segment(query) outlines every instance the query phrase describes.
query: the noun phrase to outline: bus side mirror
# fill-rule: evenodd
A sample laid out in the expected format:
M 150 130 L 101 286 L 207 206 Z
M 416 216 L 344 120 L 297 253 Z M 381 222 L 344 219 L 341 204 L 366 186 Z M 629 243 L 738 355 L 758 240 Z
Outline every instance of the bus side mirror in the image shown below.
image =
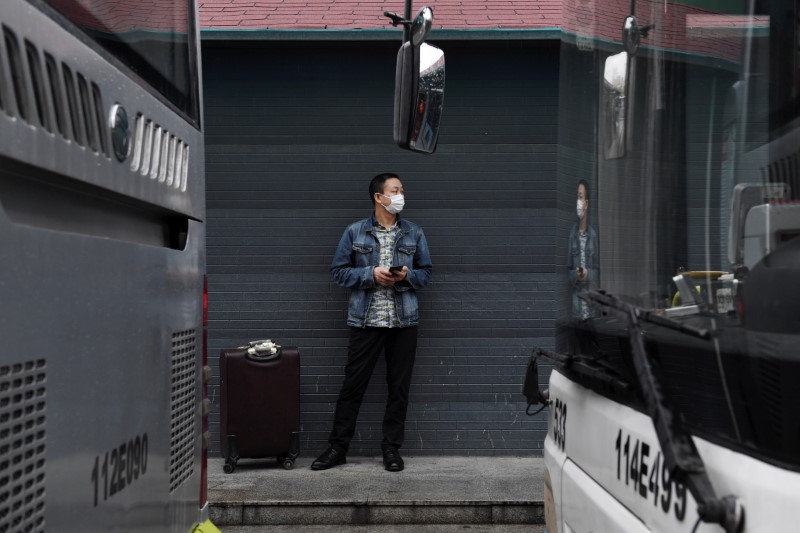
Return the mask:
M 434 153 L 437 144 L 444 94 L 445 72 L 444 54 L 441 49 L 423 42 L 418 45 L 413 44 L 416 39 L 412 30 L 412 39 L 401 46 L 397 56 L 394 104 L 394 140 L 401 148 L 424 153 Z
M 606 58 L 604 70 L 603 81 L 601 119 L 602 135 L 604 139 L 604 150 L 606 159 L 614 159 L 624 157 L 626 141 L 626 127 L 628 102 L 627 93 L 628 89 L 629 55 L 624 51 Z
M 526 399 L 528 406 L 525 412 L 531 416 L 530 409 L 532 405 L 541 404 L 543 408 L 549 405 L 549 391 L 540 389 L 539 384 L 537 354 L 537 350 L 534 350 L 534 354 L 530 357 L 526 371 L 522 392 Z

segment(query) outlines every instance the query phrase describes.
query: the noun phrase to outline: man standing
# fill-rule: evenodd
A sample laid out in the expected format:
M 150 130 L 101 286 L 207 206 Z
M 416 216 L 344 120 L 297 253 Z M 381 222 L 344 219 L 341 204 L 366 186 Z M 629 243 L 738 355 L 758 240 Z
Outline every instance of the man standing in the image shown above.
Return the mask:
M 578 292 L 583 289 L 596 289 L 599 284 L 599 250 L 597 233 L 589 223 L 589 189 L 588 182 L 583 179 L 578 182 L 576 213 L 579 221 L 572 228 L 569 238 L 567 262 L 569 281 L 572 288 L 573 310 L 573 317 L 579 320 L 586 320 L 594 315 L 593 310 L 583 300 L 578 297 Z
M 350 332 L 345 378 L 337 401 L 332 432 L 329 437 L 329 448 L 312 463 L 312 470 L 324 470 L 346 462 L 346 454 L 355 431 L 356 422 L 362 399 L 381 351 L 385 353 L 388 395 L 383 424 L 383 465 L 387 471 L 402 471 L 405 465 L 398 451 L 403 442 L 409 392 L 417 344 L 418 305 L 415 291 L 425 286 L 430 281 L 432 266 L 425 236 L 420 227 L 398 216 L 404 205 L 403 185 L 396 174 L 384 173 L 373 177 L 368 191 L 374 208 L 372 216 L 351 224 L 345 231 L 337 248 L 331 267 L 331 274 L 336 283 L 351 290 L 347 322 Z
M 589 223 L 589 190 L 588 181 L 581 179 L 578 184 L 576 212 L 578 220 L 570 232 L 567 254 L 567 262 L 569 282 L 572 292 L 572 317 L 570 341 L 572 353 L 585 354 L 595 353 L 596 345 L 591 319 L 595 316 L 594 310 L 582 299 L 578 295 L 581 290 L 596 289 L 599 285 L 599 249 L 597 233 Z

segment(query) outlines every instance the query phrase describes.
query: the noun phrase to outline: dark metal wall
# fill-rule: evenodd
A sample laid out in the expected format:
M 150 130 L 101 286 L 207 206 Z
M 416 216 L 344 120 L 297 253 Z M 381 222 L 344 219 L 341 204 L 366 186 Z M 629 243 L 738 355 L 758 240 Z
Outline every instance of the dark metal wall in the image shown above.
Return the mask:
M 558 44 L 536 42 L 446 42 L 447 82 L 443 123 L 437 154 L 430 156 L 402 152 L 392 144 L 392 102 L 397 42 L 240 44 L 204 43 L 204 64 L 208 218 L 209 350 L 212 366 L 216 368 L 220 349 L 267 337 L 285 345 L 299 345 L 302 354 L 301 413 L 303 454 L 314 455 L 324 450 L 346 358 L 346 291 L 331 283 L 328 267 L 338 240 L 347 223 L 371 214 L 368 186 L 371 176 L 387 169 L 401 174 L 406 191 L 406 217 L 425 228 L 434 261 L 434 282 L 419 294 L 421 310 L 420 336 L 404 449 L 413 454 L 463 454 L 486 455 L 540 454 L 546 427 L 546 413 L 529 419 L 520 391 L 527 358 L 534 345 L 552 347 L 557 277 L 554 257 L 557 147 Z M 351 454 L 375 455 L 380 451 L 384 366 L 380 362 L 364 401 Z M 216 450 L 220 449 L 217 406 L 211 420 Z M 218 407 L 220 389 L 215 376 L 210 393 Z

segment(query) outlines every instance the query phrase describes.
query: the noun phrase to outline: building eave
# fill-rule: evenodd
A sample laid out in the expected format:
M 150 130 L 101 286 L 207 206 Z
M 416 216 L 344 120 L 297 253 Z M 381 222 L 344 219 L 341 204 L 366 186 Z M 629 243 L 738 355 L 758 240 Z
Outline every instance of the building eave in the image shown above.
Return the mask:
M 282 29 L 227 29 L 205 28 L 201 31 L 201 40 L 206 41 L 365 41 L 402 41 L 402 30 L 349 29 L 345 30 L 305 29 L 290 30 Z M 427 40 L 431 41 L 508 40 L 559 40 L 561 36 L 561 27 L 548 28 L 448 29 L 433 29 Z

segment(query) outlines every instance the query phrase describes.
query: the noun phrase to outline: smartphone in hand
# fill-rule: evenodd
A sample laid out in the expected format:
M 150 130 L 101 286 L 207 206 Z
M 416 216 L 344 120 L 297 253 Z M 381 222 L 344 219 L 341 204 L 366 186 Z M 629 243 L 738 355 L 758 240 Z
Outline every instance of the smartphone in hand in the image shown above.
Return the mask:
M 389 269 L 392 274 L 396 274 L 401 272 L 403 268 L 402 266 L 390 266 Z

